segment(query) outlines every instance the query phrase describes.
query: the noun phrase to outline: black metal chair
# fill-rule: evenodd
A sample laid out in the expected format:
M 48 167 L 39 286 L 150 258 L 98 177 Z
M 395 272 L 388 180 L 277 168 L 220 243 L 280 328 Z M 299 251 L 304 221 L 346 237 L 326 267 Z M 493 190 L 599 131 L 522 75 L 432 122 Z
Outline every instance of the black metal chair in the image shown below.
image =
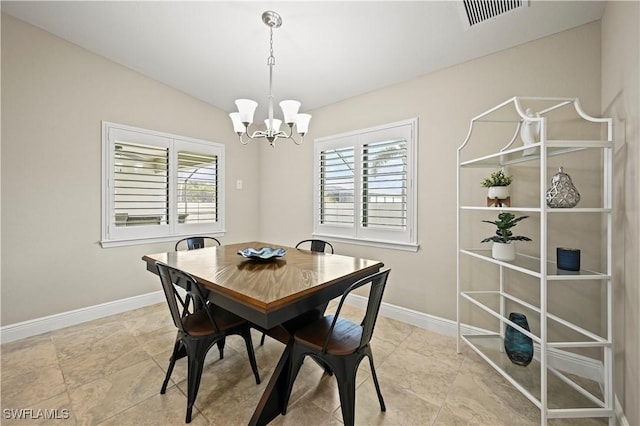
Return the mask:
M 299 242 L 295 247 L 298 248 L 306 243 L 310 243 L 310 250 L 316 252 L 325 252 L 328 247 L 329 251 L 332 255 L 334 253 L 334 249 L 331 243 L 323 240 L 317 239 L 306 239 L 308 240 L 303 240 Z
M 175 246 L 176 251 L 187 249 L 185 250 L 190 250 L 203 248 L 211 245 L 215 245 L 220 246 L 221 244 L 219 240 L 213 237 L 203 236 L 191 236 L 193 237 L 184 238 L 178 241 Z
M 243 337 L 256 383 L 260 385 L 260 379 L 253 348 L 250 331 L 250 324 L 245 320 L 228 311 L 207 301 L 208 291 L 199 285 L 192 276 L 182 271 L 161 263 L 156 263 L 164 292 L 174 323 L 178 330 L 168 369 L 160 393 L 164 395 L 176 361 L 186 356 L 188 368 L 187 378 L 188 384 L 187 409 L 185 423 L 191 423 L 192 410 L 199 388 L 205 357 L 209 350 L 214 344 L 218 344 L 221 360 L 223 356 L 224 338 L 230 335 L 239 335 Z M 183 288 L 186 292 L 184 301 L 178 292 L 177 287 Z
M 213 246 L 220 246 L 221 244 L 217 238 L 208 236 L 192 236 L 181 239 L 175 243 L 175 251 L 189 250 L 193 250 Z M 223 356 L 223 349 L 225 344 L 225 340 L 223 339 L 217 343 L 221 351 L 220 356 L 221 360 Z
M 294 340 L 292 350 L 288 386 L 285 394 L 282 414 L 286 414 L 287 406 L 295 379 L 306 356 L 310 356 L 314 358 L 335 376 L 337 381 L 344 424 L 350 426 L 354 424 L 355 418 L 355 385 L 357 369 L 360 363 L 365 356 L 369 358 L 372 375 L 382 412 L 387 411 L 380 389 L 375 370 L 370 344 L 385 287 L 390 270 L 373 274 L 358 281 L 350 286 L 342 296 L 335 314 L 326 316 L 302 328 L 294 333 Z M 345 299 L 350 292 L 371 282 L 366 312 L 360 325 L 339 316 Z
M 299 249 L 303 245 L 306 243 L 310 243 L 310 250 L 316 252 L 325 252 L 328 247 L 332 255 L 334 253 L 334 249 L 332 245 L 328 242 L 323 240 L 317 239 L 307 239 L 301 241 L 297 244 L 295 248 Z M 264 345 L 266 335 L 263 332 L 260 342 L 260 346 Z

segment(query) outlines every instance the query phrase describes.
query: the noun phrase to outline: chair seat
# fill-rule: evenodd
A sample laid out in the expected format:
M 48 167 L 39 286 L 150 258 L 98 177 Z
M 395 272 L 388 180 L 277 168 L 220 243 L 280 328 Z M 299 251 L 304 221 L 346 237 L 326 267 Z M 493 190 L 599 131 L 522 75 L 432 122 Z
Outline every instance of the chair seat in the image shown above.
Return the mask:
M 328 343 L 326 353 L 334 355 L 348 355 L 357 351 L 360 345 L 363 330 L 360 325 L 346 319 L 339 317 L 335 325 L 331 336 Z M 321 351 L 335 315 L 327 315 L 321 319 L 306 326 L 295 332 L 294 339 L 299 343 L 312 348 L 318 351 Z
M 183 327 L 188 334 L 194 336 L 202 336 L 225 331 L 241 325 L 247 321 L 224 309 L 214 305 L 208 305 L 209 311 L 219 328 L 219 330 L 215 329 L 205 310 L 202 310 L 183 319 Z

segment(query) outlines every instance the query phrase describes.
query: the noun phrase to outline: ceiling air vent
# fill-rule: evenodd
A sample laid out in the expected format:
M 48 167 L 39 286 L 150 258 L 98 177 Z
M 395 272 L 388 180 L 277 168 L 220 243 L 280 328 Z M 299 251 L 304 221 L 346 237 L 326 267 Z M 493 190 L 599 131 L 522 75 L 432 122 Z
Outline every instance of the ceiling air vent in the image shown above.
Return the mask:
M 467 22 L 470 27 L 491 19 L 510 11 L 527 7 L 528 5 L 528 0 L 462 0 L 467 21 Z

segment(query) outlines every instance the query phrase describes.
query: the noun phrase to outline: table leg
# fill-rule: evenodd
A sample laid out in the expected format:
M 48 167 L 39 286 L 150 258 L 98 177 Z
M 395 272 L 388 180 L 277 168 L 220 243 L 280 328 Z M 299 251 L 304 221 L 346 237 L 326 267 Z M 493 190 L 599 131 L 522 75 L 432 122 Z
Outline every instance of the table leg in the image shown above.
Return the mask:
M 280 415 L 284 407 L 284 396 L 287 388 L 288 380 L 288 374 L 290 363 L 290 358 L 292 343 L 288 343 L 280 359 L 277 364 L 269 382 L 257 407 L 249 423 L 250 426 L 257 425 L 265 425 L 275 418 Z
M 296 330 L 309 323 L 316 320 L 322 316 L 326 309 L 327 303 L 311 311 L 305 313 L 277 327 L 273 336 L 286 345 L 282 354 L 249 423 L 250 426 L 265 425 L 282 413 L 284 406 L 284 397 L 288 387 L 291 358 L 290 357 L 293 345 L 293 335 Z

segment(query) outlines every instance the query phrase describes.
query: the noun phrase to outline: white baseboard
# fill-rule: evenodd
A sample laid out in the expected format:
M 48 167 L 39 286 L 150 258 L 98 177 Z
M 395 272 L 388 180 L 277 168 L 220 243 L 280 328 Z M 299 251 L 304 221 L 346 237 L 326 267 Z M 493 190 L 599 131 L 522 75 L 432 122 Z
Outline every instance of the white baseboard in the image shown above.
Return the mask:
M 417 311 L 389 304 L 383 302 L 380 309 L 380 314 L 384 316 L 447 336 L 456 337 L 457 333 L 457 323 L 454 321 L 434 316 Z M 355 307 L 366 308 L 367 298 L 350 293 L 345 302 Z M 464 334 L 477 334 L 484 331 L 467 325 L 463 325 L 462 327 Z
M 620 426 L 630 426 L 630 425 L 623 411 L 622 406 L 616 394 L 615 399 L 615 407 L 614 407 L 616 415 L 616 424 Z
M 164 295 L 162 291 L 158 291 L 137 296 L 87 307 L 9 325 L 0 328 L 0 342 L 5 343 L 25 338 L 70 326 L 139 308 L 165 301 Z
M 35 319 L 0 327 L 0 343 L 6 343 L 89 321 L 120 313 L 165 301 L 163 291 L 158 291 L 141 295 Z M 381 315 L 444 335 L 456 337 L 457 333 L 457 322 L 413 310 L 385 303 L 382 303 L 380 310 Z M 557 368 L 601 383 L 603 375 L 602 364 L 592 359 L 557 349 L 549 352 L 549 363 Z M 361 296 L 350 294 L 345 303 L 365 309 L 367 299 Z M 629 425 L 616 395 L 615 406 L 617 423 L 621 425 Z M 485 331 L 466 325 L 461 326 L 463 334 L 477 334 Z

